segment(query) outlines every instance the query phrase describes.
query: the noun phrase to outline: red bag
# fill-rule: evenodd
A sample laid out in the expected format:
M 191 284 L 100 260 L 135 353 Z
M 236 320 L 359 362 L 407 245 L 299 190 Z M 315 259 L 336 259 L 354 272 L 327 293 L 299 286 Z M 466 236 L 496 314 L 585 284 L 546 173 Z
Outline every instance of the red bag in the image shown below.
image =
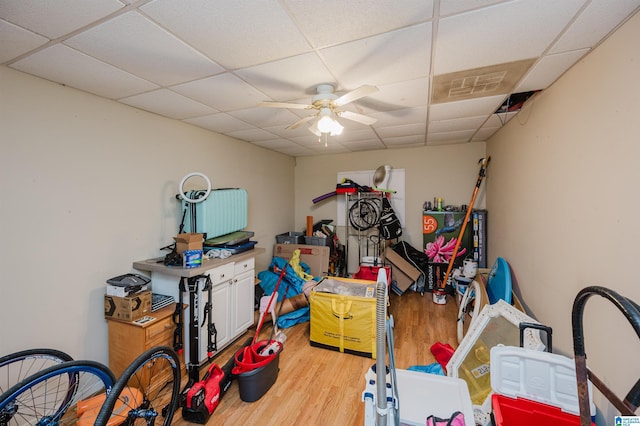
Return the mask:
M 438 342 L 432 345 L 430 349 L 436 360 L 442 367 L 446 373 L 446 366 L 453 355 L 455 350 L 450 344 L 446 343 L 445 344 Z

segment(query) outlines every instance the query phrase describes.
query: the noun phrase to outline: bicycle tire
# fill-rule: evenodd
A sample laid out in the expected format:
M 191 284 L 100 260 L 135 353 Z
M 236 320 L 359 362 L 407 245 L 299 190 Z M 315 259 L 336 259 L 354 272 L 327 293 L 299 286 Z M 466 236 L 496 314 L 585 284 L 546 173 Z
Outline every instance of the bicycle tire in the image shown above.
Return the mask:
M 113 387 L 96 418 L 95 426 L 107 426 L 112 419 L 111 424 L 131 425 L 138 419 L 146 419 L 148 424 L 155 424 L 155 419 L 163 419 L 163 425 L 167 426 L 171 424 L 175 412 L 178 407 L 181 379 L 180 361 L 177 354 L 171 347 L 160 346 L 148 350 L 141 354 L 126 368 Z M 111 418 L 115 409 L 117 413 L 117 422 Z M 142 396 L 142 406 L 137 400 Z M 142 394 L 138 396 L 138 391 Z M 131 404 L 132 400 L 136 404 Z
M 51 366 L 74 360 L 73 358 L 65 352 L 54 349 L 46 348 L 36 348 L 16 352 L 0 357 L 0 395 L 16 384 L 30 376 Z
M 370 199 L 361 199 L 354 202 L 349 209 L 349 221 L 354 228 L 359 231 L 365 231 L 375 226 L 379 221 L 380 212 L 377 203 Z
M 27 425 L 45 424 L 55 425 L 79 424 L 80 410 L 69 410 L 80 402 L 87 401 L 108 393 L 115 382 L 115 377 L 108 367 L 98 362 L 80 360 L 64 362 L 47 368 L 30 376 L 12 387 L 0 396 L 0 411 L 6 415 L 0 424 L 9 426 L 14 424 Z

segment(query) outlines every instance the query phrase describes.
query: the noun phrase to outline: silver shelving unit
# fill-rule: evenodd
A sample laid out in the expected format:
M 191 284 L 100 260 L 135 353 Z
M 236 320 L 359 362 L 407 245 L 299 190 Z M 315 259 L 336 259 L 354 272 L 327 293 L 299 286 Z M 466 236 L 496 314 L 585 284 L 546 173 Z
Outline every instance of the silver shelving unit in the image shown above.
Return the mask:
M 357 267 L 361 264 L 364 257 L 380 258 L 382 251 L 378 228 L 382 207 L 382 197 L 384 196 L 382 192 L 356 192 L 356 193 L 345 193 L 345 250 L 346 268 L 347 274 L 356 272 L 348 269 L 354 262 L 350 257 L 354 256 L 353 250 L 357 248 Z

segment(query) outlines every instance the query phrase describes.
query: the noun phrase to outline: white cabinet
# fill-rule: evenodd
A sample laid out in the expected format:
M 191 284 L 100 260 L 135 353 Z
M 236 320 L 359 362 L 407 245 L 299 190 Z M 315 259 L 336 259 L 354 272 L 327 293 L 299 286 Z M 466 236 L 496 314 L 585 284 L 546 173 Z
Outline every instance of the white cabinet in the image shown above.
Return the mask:
M 235 264 L 235 268 L 234 277 L 231 284 L 231 302 L 235 309 L 231 314 L 231 318 L 230 322 L 232 335 L 238 336 L 252 326 L 254 321 L 254 314 L 255 284 L 254 259 L 252 258 L 244 262 L 239 262 Z
M 255 257 L 240 256 L 236 262 L 234 256 L 196 269 L 182 269 L 184 276 L 180 276 L 179 269 L 169 268 L 159 265 L 147 268 L 152 263 L 138 262 L 133 263 L 136 269 L 151 271 L 152 292 L 174 296 L 176 303 L 179 299 L 179 283 L 193 277 L 204 274 L 209 275 L 211 281 L 212 319 L 216 329 L 217 352 L 221 351 L 253 325 L 254 317 L 254 289 Z M 198 331 L 198 357 L 200 365 L 207 360 L 208 338 L 207 324 L 208 320 L 205 316 L 205 307 L 208 301 L 207 291 L 203 291 L 205 279 L 200 279 L 197 287 Z M 192 306 L 188 306 L 184 312 L 184 347 L 185 361 L 190 362 L 190 322 Z M 183 294 L 183 303 L 190 304 L 188 288 Z

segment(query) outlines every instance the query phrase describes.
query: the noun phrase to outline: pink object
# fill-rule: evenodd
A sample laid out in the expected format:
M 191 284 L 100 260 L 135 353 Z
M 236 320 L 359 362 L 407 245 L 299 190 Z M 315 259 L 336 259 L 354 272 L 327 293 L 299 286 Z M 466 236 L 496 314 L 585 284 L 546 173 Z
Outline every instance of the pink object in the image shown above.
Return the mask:
M 455 412 L 451 418 L 445 419 L 439 418 L 432 415 L 427 418 L 426 423 L 427 426 L 465 426 L 464 416 L 462 412 Z
M 453 237 L 445 244 L 445 238 L 442 236 L 437 236 L 434 242 L 430 242 L 426 244 L 425 253 L 428 257 L 431 260 L 435 263 L 448 263 L 452 256 L 457 242 L 457 238 Z M 456 257 L 460 257 L 466 253 L 466 248 L 462 248 L 456 255 Z

